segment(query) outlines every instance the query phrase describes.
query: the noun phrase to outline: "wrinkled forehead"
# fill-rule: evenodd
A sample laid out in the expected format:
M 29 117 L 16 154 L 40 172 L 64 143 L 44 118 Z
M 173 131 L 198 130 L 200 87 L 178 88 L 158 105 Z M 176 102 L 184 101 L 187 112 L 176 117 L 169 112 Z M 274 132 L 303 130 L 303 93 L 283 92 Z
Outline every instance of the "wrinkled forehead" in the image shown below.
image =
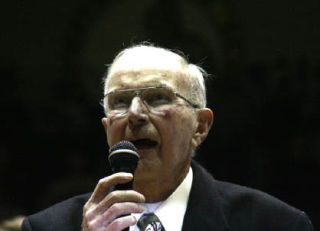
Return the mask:
M 180 91 L 184 91 L 184 89 L 188 88 L 189 84 L 184 73 L 178 70 L 149 69 L 142 69 L 137 71 L 127 70 L 120 70 L 109 77 L 105 91 L 109 92 L 114 90 L 125 89 L 146 87 L 157 86 L 163 86 L 168 87 L 173 90 Z
M 148 85 L 151 86 L 171 84 L 173 88 L 185 89 L 189 85 L 186 70 L 188 63 L 180 56 L 172 52 L 165 50 L 156 48 L 154 49 L 147 49 L 145 50 L 141 49 L 137 51 L 129 51 L 117 57 L 109 69 L 105 87 L 105 93 L 115 87 L 126 88 L 134 88 Z

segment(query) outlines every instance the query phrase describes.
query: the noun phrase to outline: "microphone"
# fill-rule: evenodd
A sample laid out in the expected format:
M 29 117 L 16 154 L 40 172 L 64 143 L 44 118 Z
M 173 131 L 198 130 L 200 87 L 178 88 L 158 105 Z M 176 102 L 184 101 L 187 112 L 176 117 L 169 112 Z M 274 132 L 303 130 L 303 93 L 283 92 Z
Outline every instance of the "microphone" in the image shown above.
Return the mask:
M 113 173 L 124 172 L 134 174 L 135 171 L 137 167 L 139 159 L 140 159 L 138 152 L 135 146 L 129 141 L 121 141 L 116 144 L 110 148 L 109 153 L 108 159 Z M 115 189 L 118 190 L 129 190 L 133 188 L 133 180 L 129 182 L 128 183 L 116 185 Z
M 112 147 L 110 148 L 109 153 L 108 159 L 113 173 L 124 172 L 134 174 L 135 171 L 137 167 L 138 162 L 140 158 L 136 148 L 131 142 L 127 141 L 120 141 Z M 115 190 L 129 190 L 133 188 L 133 179 L 129 182 L 124 184 L 119 184 L 115 186 Z M 126 228 L 122 230 L 124 231 L 129 231 L 129 227 Z

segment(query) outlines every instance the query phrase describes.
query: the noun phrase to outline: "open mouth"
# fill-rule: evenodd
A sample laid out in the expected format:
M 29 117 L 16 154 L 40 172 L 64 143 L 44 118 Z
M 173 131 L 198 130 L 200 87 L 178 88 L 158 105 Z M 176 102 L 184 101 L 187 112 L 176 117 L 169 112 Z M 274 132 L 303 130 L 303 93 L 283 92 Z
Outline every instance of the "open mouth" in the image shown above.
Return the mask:
M 155 147 L 155 146 L 159 143 L 155 141 L 150 139 L 140 139 L 132 141 L 131 141 L 135 146 L 138 149 L 147 149 Z

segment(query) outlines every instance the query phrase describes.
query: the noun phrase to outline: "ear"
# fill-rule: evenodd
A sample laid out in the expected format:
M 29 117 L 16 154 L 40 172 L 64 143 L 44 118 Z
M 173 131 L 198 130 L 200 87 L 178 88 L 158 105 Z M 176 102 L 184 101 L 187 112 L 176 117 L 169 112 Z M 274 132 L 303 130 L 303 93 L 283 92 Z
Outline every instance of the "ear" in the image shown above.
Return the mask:
M 214 113 L 208 108 L 203 108 L 198 112 L 198 116 L 197 125 L 194 135 L 193 135 L 191 143 L 192 147 L 196 148 L 198 146 L 204 141 L 208 134 L 213 123 L 214 119 Z
M 102 124 L 104 128 L 106 135 L 107 133 L 107 118 L 105 117 L 101 119 Z

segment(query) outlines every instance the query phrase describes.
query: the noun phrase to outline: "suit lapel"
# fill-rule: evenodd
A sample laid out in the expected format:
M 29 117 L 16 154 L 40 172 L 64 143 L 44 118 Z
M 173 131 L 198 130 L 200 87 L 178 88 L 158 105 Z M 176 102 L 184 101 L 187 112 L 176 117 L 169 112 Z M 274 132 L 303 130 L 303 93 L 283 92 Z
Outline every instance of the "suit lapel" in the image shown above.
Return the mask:
M 228 230 L 228 225 L 223 212 L 220 198 L 216 188 L 217 184 L 211 175 L 204 169 L 194 161 L 192 162 L 193 176 L 193 181 L 189 199 L 186 213 L 184 219 L 182 230 L 183 231 L 205 230 L 224 231 Z

